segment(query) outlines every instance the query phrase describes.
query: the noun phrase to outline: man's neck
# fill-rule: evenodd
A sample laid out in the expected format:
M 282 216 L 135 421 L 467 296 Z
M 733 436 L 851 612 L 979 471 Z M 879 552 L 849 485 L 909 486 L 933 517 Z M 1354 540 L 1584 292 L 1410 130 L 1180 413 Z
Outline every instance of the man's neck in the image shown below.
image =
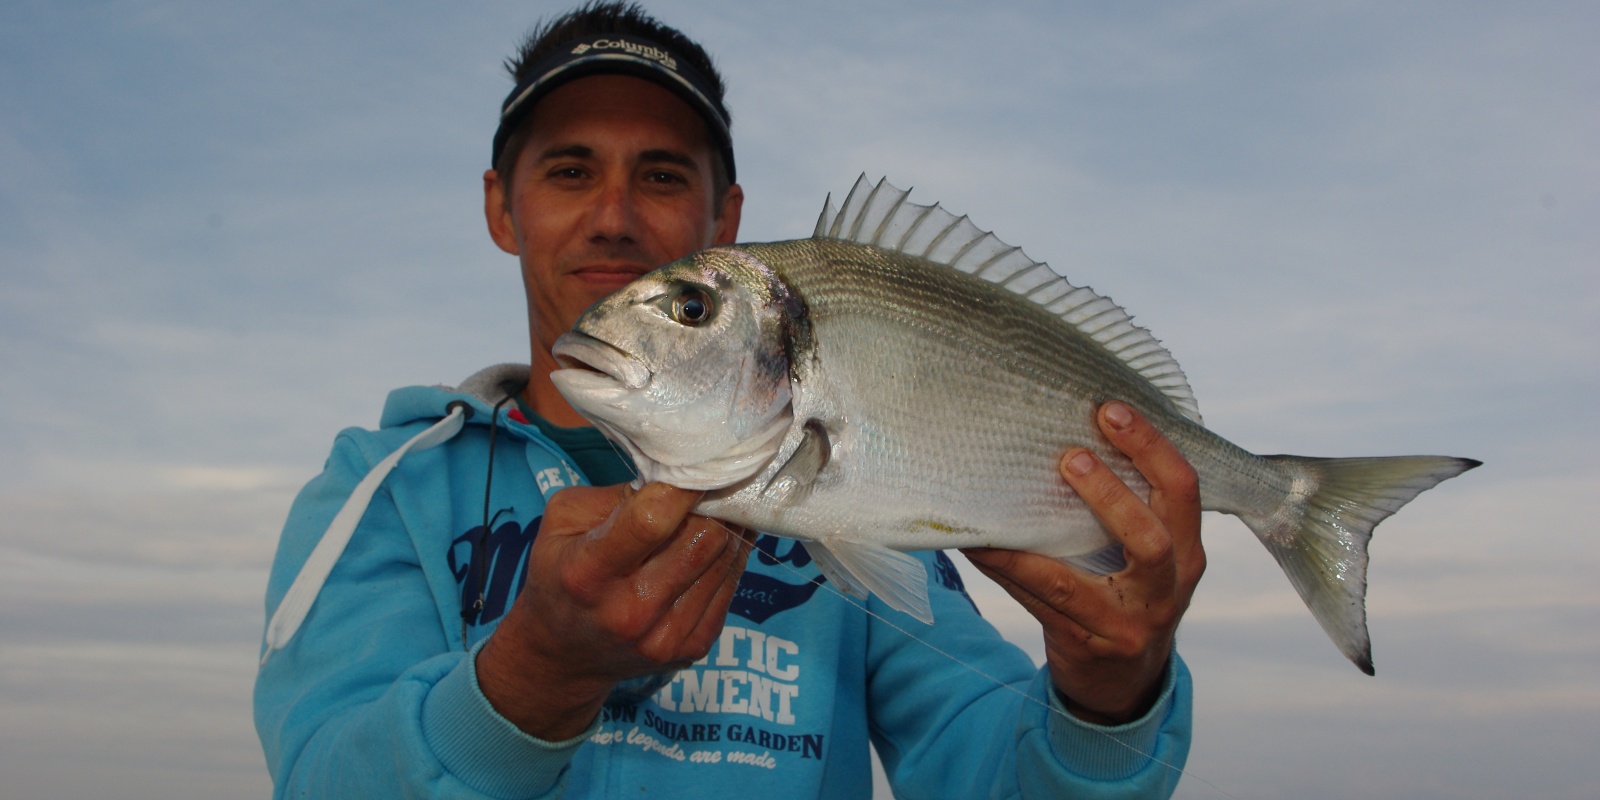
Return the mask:
M 548 374 L 559 367 L 548 352 L 534 351 L 529 381 L 522 391 L 522 400 L 536 413 L 552 424 L 563 427 L 589 427 L 591 423 L 575 411 L 555 387 Z

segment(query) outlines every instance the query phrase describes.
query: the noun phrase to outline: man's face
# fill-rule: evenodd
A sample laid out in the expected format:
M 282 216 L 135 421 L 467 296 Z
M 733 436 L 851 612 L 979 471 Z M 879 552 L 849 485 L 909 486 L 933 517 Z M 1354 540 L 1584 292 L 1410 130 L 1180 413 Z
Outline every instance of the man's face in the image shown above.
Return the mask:
M 527 123 L 528 134 L 507 187 L 493 170 L 485 175 L 486 209 L 491 235 L 502 249 L 519 256 L 529 305 L 531 330 L 536 360 L 591 305 L 645 272 L 713 244 L 732 243 L 737 232 L 742 193 L 735 185 L 721 198 L 713 197 L 713 151 L 704 122 L 689 106 L 666 89 L 640 78 L 607 75 L 582 78 L 560 87 L 539 101 Z

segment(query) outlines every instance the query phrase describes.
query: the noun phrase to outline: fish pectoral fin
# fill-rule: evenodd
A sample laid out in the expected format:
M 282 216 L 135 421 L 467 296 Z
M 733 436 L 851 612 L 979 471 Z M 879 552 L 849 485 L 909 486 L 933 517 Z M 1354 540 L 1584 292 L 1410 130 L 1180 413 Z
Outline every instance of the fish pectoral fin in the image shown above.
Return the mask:
M 819 420 L 809 418 L 804 426 L 800 443 L 787 461 L 762 489 L 762 495 L 789 502 L 803 496 L 813 485 L 818 475 L 828 462 L 831 449 L 831 444 L 827 431 Z
M 927 574 L 923 563 L 913 556 L 875 544 L 831 537 L 822 541 L 806 541 L 805 546 L 825 576 L 846 592 L 862 598 L 870 591 L 892 608 L 906 613 L 926 624 L 932 624 L 933 618 L 927 587 Z

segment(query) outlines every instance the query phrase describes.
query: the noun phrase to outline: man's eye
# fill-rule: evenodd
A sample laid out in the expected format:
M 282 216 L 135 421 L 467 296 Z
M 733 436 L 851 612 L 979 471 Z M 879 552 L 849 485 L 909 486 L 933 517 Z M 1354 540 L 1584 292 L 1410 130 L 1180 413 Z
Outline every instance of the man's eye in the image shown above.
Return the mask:
M 664 171 L 653 171 L 647 174 L 647 180 L 655 183 L 668 184 L 681 184 L 686 183 L 686 179 L 682 176 L 676 173 Z

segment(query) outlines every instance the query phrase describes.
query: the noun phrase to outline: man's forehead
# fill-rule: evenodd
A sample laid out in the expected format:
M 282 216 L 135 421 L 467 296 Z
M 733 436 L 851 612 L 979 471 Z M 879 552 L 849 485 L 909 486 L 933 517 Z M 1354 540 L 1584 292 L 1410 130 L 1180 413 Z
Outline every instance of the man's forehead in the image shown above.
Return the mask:
M 654 160 L 676 156 L 700 161 L 710 152 L 711 144 L 706 123 L 689 105 L 673 93 L 649 81 L 629 76 L 601 75 L 577 79 L 552 91 L 533 108 L 526 124 L 531 128 L 530 146 L 537 140 L 540 154 L 557 149 L 588 147 L 592 155 L 600 146 L 627 143 L 641 155 L 649 152 Z

